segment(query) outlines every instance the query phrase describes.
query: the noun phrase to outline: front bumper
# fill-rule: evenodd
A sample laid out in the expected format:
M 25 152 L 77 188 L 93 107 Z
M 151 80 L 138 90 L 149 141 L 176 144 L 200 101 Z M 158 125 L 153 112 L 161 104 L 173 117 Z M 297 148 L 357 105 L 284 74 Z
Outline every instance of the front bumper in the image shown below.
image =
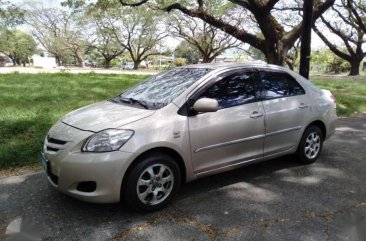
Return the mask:
M 61 192 L 80 200 L 96 203 L 106 203 L 119 202 L 122 180 L 125 173 L 128 167 L 126 164 L 132 155 L 130 153 L 119 151 L 106 153 L 70 153 L 67 157 L 62 160 L 57 160 L 57 158 L 47 157 L 49 162 L 48 179 L 51 184 Z M 87 182 L 95 182 L 96 186 L 95 190 L 91 192 L 79 191 L 77 187 L 80 183 L 84 183 Z
M 111 203 L 120 201 L 121 184 L 125 173 L 128 167 L 134 158 L 134 154 L 129 152 L 119 151 L 100 153 L 81 152 L 81 147 L 84 142 L 92 133 L 87 131 L 83 131 L 64 124 L 60 122 L 50 129 L 43 148 L 44 156 L 48 163 L 46 169 L 49 182 L 56 188 L 63 193 L 83 201 L 98 203 Z M 95 184 L 94 188 L 87 190 L 79 188 L 81 184 L 90 183 Z

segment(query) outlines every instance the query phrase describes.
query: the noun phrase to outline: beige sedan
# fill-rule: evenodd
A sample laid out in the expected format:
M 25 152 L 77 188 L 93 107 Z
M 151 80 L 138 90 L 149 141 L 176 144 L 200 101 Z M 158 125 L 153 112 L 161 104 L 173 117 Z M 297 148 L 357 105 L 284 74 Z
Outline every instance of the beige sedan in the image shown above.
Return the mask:
M 303 163 L 312 163 L 320 156 L 323 142 L 332 135 L 335 129 L 336 111 L 335 99 L 329 91 L 319 89 L 310 82 L 292 71 L 278 66 L 251 64 L 203 64 L 174 69 L 151 78 L 108 100 L 81 108 L 66 115 L 52 127 L 46 137 L 41 159 L 51 184 L 63 193 L 84 201 L 100 203 L 117 202 L 123 197 L 129 205 L 138 210 L 156 210 L 163 207 L 172 200 L 181 184 L 205 176 L 290 154 L 296 154 L 298 160 Z

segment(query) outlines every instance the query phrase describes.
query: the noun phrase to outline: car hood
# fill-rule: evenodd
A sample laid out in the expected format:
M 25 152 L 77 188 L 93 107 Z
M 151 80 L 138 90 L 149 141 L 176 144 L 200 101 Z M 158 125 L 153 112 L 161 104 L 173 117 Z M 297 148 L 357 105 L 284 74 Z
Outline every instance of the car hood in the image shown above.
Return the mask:
M 117 128 L 130 123 L 147 117 L 151 115 L 156 111 L 152 110 L 147 110 L 120 104 L 115 103 L 108 101 L 99 103 L 93 104 L 76 110 L 66 115 L 61 121 L 66 124 L 75 127 L 79 129 L 91 131 L 96 132 L 106 129 L 111 128 Z

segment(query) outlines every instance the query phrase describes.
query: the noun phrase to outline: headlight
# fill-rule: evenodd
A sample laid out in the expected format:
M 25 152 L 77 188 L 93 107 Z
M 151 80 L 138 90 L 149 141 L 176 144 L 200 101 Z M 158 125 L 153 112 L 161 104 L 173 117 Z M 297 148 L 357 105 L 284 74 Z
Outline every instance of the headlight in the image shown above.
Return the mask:
M 89 152 L 106 152 L 115 151 L 122 147 L 132 136 L 135 133 L 131 130 L 106 129 L 99 132 L 89 137 L 86 142 L 82 148 L 82 151 Z

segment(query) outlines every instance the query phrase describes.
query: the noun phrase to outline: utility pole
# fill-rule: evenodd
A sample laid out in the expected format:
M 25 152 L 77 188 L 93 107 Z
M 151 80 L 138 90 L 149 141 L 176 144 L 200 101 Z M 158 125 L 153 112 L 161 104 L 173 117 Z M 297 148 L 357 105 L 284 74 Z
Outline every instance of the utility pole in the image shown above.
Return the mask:
M 299 74 L 308 79 L 309 77 L 310 66 L 311 44 L 311 33 L 313 21 L 313 4 L 314 0 L 304 0 L 303 7 L 303 32 L 301 38 L 300 64 L 300 67 Z

